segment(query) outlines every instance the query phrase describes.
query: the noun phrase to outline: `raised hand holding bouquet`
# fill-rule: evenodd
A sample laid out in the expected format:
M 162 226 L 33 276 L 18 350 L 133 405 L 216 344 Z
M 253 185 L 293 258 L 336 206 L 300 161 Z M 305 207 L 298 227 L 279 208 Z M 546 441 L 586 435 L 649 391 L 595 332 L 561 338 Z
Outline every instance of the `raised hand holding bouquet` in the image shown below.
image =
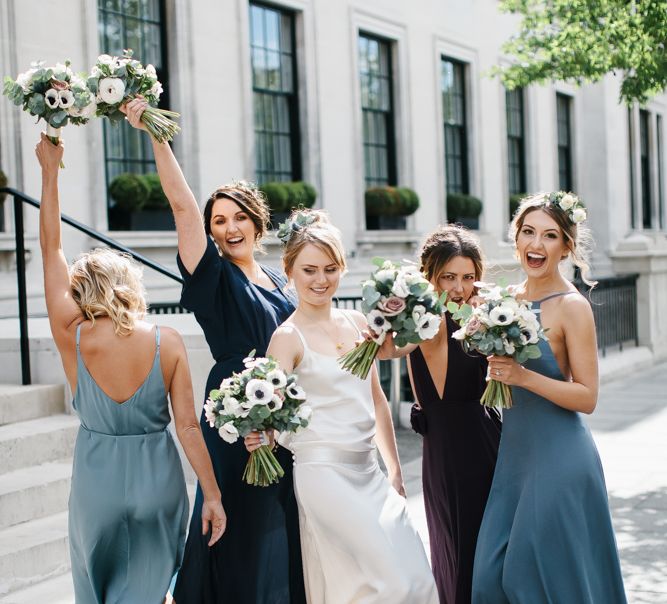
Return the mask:
M 119 110 L 124 103 L 140 96 L 144 98 L 149 104 L 141 116 L 142 121 L 153 138 L 161 143 L 170 141 L 181 129 L 172 118 L 180 118 L 180 113 L 156 108 L 163 89 L 157 78 L 155 67 L 149 64 L 145 67 L 138 61 L 132 58 L 133 50 L 127 49 L 121 57 L 115 57 L 105 54 L 99 56 L 88 77 L 88 86 L 97 96 L 97 116 L 108 117 L 114 124 L 124 119 L 126 115 Z
M 276 430 L 282 432 L 294 432 L 308 425 L 313 410 L 305 403 L 306 393 L 298 386 L 296 374 L 285 374 L 273 358 L 254 357 L 254 351 L 244 362 L 246 369 L 223 380 L 219 389 L 211 391 L 204 406 L 206 418 L 210 426 L 218 428 L 219 435 L 228 443 L 232 443 L 254 431 Z M 267 486 L 278 481 L 284 474 L 284 470 L 268 445 L 263 445 L 251 453 L 242 477 L 248 484 L 256 486 Z
M 373 261 L 377 268 L 363 285 L 362 292 L 362 311 L 366 316 L 370 330 L 376 339 L 363 342 L 346 354 L 339 358 L 342 368 L 365 380 L 388 331 L 393 331 L 396 346 L 401 347 L 411 343 L 419 343 L 432 338 L 437 334 L 441 323 L 442 303 L 431 283 L 423 276 L 416 265 L 409 263 L 401 265 L 377 257 Z
M 474 307 L 467 304 L 459 306 L 452 302 L 447 303 L 448 309 L 461 328 L 453 333 L 451 337 L 460 341 L 466 351 L 474 350 L 484 355 L 510 356 L 520 364 L 531 358 L 538 358 L 542 355 L 538 345 L 539 339 L 548 340 L 535 314 L 531 309 L 531 302 L 516 298 L 515 286 L 510 286 L 476 283 L 479 288 L 478 296 L 483 302 Z M 511 389 L 505 384 L 495 380 L 491 378 L 481 398 L 481 404 L 490 407 L 510 408 L 512 404 Z
M 90 90 L 84 78 L 73 73 L 69 61 L 46 67 L 43 61 L 32 63 L 30 69 L 18 75 L 15 81 L 7 75 L 4 79 L 3 93 L 16 105 L 22 106 L 24 111 L 46 122 L 46 134 L 54 144 L 58 144 L 62 128 L 68 124 L 83 125 L 96 113 L 96 103 L 95 96 Z

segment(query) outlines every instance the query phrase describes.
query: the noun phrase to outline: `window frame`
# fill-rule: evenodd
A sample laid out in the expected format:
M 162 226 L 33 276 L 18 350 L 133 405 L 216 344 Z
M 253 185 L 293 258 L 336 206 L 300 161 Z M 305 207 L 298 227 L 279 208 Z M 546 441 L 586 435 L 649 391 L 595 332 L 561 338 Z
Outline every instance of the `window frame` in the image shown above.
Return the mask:
M 471 190 L 471 177 L 469 161 L 470 138 L 468 112 L 470 100 L 468 96 L 468 83 L 469 63 L 442 53 L 440 57 L 440 84 L 439 88 L 442 106 L 442 125 L 444 169 L 445 179 L 445 194 L 456 193 L 469 195 Z M 445 63 L 451 63 L 454 69 L 460 69 L 460 95 L 462 102 L 460 112 L 463 120 L 460 124 L 452 125 L 447 123 L 447 111 L 444 99 L 444 75 L 443 68 Z M 453 186 L 454 179 L 450 175 L 450 157 L 460 163 L 460 185 Z M 448 149 L 448 131 L 459 137 L 460 153 L 454 153 Z
M 506 120 L 507 150 L 507 168 L 508 174 L 507 179 L 508 193 L 510 196 L 518 194 L 527 194 L 526 139 L 526 123 L 525 100 L 525 91 L 522 87 L 512 90 L 505 90 Z M 511 122 L 510 111 L 513 110 L 519 113 L 520 134 L 518 135 L 511 133 Z M 512 142 L 517 144 L 519 156 L 519 161 L 517 165 L 512 162 Z M 518 170 L 518 175 L 519 187 L 513 187 L 513 171 Z M 511 95 L 517 95 L 519 102 L 517 107 L 512 107 L 510 101 Z
M 560 190 L 567 191 L 572 191 L 574 187 L 573 156 L 573 133 L 572 122 L 573 96 L 566 94 L 557 91 L 556 96 L 556 131 L 558 174 L 558 186 Z M 565 122 L 565 128 L 567 132 L 567 142 L 561 141 L 561 122 Z M 561 106 L 566 108 L 565 116 L 561 115 Z M 565 166 L 562 165 L 562 159 L 561 150 L 565 156 Z M 566 177 L 564 182 L 563 173 Z

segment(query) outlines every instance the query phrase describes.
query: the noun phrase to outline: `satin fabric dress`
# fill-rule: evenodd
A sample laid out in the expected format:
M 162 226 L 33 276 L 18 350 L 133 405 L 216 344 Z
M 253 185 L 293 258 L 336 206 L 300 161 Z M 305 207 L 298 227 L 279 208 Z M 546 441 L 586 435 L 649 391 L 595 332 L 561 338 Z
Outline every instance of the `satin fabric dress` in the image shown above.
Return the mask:
M 209 426 L 202 411 L 200 424 L 223 500 L 227 517 L 227 528 L 221 539 L 212 547 L 208 547 L 208 537 L 201 534 L 201 512 L 203 493 L 198 485 L 183 560 L 173 593 L 176 604 L 299 604 L 305 602 L 300 546 L 298 512 L 292 481 L 292 457 L 286 449 L 279 447 L 276 454 L 286 474 L 279 483 L 266 487 L 249 486 L 241 479 L 248 456 L 242 438 L 232 445 L 223 441 L 216 429 Z M 178 258 L 178 265 L 184 280 L 181 304 L 193 312 L 201 327 L 215 361 L 207 380 L 205 396 L 233 372 L 244 370 L 243 360 L 254 349 L 258 357 L 264 354 L 274 330 L 294 311 L 293 299 L 284 289 L 287 280 L 276 270 L 261 266 L 276 287 L 268 290 L 251 282 L 237 266 L 220 255 L 213 241 L 208 239 L 206 251 L 191 275 Z
M 69 536 L 73 583 L 77 604 L 159 604 L 163 602 L 171 580 L 181 561 L 188 518 L 188 502 L 183 472 L 178 452 L 167 427 L 170 422 L 168 402 L 160 366 L 159 328 L 156 327 L 156 350 L 153 365 L 145 381 L 127 401 L 119 404 L 104 393 L 90 375 L 80 354 L 80 324 L 76 333 L 77 365 L 77 385 L 73 406 L 81 422 L 75 447 L 69 510 Z
M 363 380 L 341 369 L 336 358 L 312 351 L 299 331 L 304 349 L 303 359 L 295 370 L 313 412 L 309 426 L 296 434 L 282 434 L 281 441 L 295 453 L 294 484 L 298 502 L 307 600 L 309 604 L 435 604 L 438 600 L 434 581 L 422 543 L 409 518 L 406 500 L 395 491 L 379 467 L 373 438 L 375 434 L 375 417 L 370 378 Z
M 479 534 L 473 572 L 473 604 L 533 604 L 538 603 L 571 604 L 626 604 L 626 599 L 601 462 L 590 432 L 579 413 L 567 410 L 532 392 L 512 386 L 513 406 L 503 413 L 503 428 L 495 474 Z M 555 380 L 565 380 L 548 342 L 540 340 L 541 358 L 526 361 L 525 367 Z M 554 295 L 532 304 L 539 317 L 540 303 Z
M 412 428 L 423 436 L 422 481 L 433 571 L 442 604 L 471 604 L 473 563 L 477 538 L 494 472 L 501 430 L 500 413 L 479 404 L 486 383 L 487 360 L 478 354 L 466 353 L 459 342 L 450 336 L 459 327 L 452 319 L 450 314 L 446 312 L 448 353 L 445 385 L 442 397 L 437 390 L 420 347 L 409 355 L 416 398 L 422 409 L 413 406 L 411 417 Z

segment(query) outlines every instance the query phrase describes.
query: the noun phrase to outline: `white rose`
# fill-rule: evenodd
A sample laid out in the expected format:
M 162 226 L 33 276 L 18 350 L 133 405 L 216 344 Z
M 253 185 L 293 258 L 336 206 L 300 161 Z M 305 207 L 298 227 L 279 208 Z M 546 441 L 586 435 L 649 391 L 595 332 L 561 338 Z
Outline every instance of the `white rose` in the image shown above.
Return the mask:
M 45 102 L 49 108 L 54 109 L 58 109 L 60 102 L 60 98 L 57 90 L 53 89 L 49 89 L 45 94 Z
M 566 211 L 573 207 L 575 203 L 575 198 L 570 194 L 565 194 L 561 199 L 559 203 L 560 208 Z
M 466 330 L 465 328 L 461 328 L 456 331 L 452 333 L 451 337 L 456 340 L 461 341 L 465 339 L 466 337 Z
M 113 61 L 113 57 L 107 54 L 103 54 L 98 57 L 97 62 L 99 63 L 106 64 L 110 65 Z
M 61 63 L 57 63 L 54 68 L 54 73 L 59 73 L 64 72 L 67 76 L 71 78 L 73 74 L 71 68 Z
M 515 316 L 514 311 L 510 308 L 503 305 L 499 305 L 491 310 L 489 314 L 489 318 L 493 325 L 502 326 L 508 325 L 514 320 Z
M 69 90 L 62 90 L 58 92 L 59 98 L 59 106 L 64 109 L 68 109 L 73 106 L 75 101 L 73 93 Z
M 157 78 L 156 70 L 154 66 L 152 64 L 148 64 L 145 68 L 145 74 L 151 78 Z
M 219 436 L 228 443 L 235 443 L 239 436 L 239 432 L 232 422 L 228 422 L 220 427 L 218 431 Z
M 572 220 L 574 223 L 578 223 L 582 222 L 587 219 L 585 218 L 587 217 L 586 212 L 584 208 L 577 208 L 573 211 L 572 216 Z
M 274 393 L 274 389 L 271 383 L 267 381 L 258 379 L 251 379 L 246 386 L 245 393 L 248 399 L 248 402 L 254 404 L 268 404 L 271 400 Z
M 36 73 L 37 69 L 32 68 L 17 76 L 16 83 L 20 85 L 24 92 L 28 92 L 31 84 L 34 73 Z
M 99 83 L 99 94 L 103 102 L 104 102 L 110 105 L 114 105 L 119 103 L 123 100 L 125 92 L 125 84 L 120 78 L 103 78 Z
M 206 420 L 211 428 L 214 427 L 215 421 L 215 413 L 214 409 L 215 403 L 209 399 L 204 405 L 205 416 Z
M 223 399 L 223 409 L 225 414 L 239 417 L 243 415 L 244 410 L 240 402 L 236 398 L 229 396 L 225 396 Z
M 419 323 L 419 321 L 424 314 L 426 313 L 426 309 L 423 305 L 419 304 L 418 304 L 413 307 L 412 315 L 412 319 L 413 319 L 415 323 Z
M 508 341 L 504 340 L 503 343 L 505 351 L 508 355 L 513 355 L 515 352 L 515 348 L 514 344 Z
M 391 292 L 396 296 L 402 298 L 408 297 L 409 293 L 409 289 L 404 277 L 402 274 L 398 274 L 393 284 Z
M 298 408 L 296 412 L 297 417 L 302 420 L 309 421 L 312 416 L 313 411 L 311 406 L 305 404 L 301 404 Z
M 150 94 L 159 99 L 159 98 L 163 91 L 163 88 L 160 82 L 156 82 L 152 87 L 150 91 Z
M 376 281 L 384 283 L 389 282 L 394 279 L 394 269 L 383 269 L 376 272 L 374 276 Z

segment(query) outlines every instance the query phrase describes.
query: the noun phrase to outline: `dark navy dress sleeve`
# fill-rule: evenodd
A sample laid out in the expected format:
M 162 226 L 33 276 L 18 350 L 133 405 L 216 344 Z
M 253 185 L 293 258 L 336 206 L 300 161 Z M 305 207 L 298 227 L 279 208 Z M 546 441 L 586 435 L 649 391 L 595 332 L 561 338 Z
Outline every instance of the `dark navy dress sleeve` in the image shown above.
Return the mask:
M 219 287 L 223 261 L 213 241 L 207 237 L 207 246 L 203 255 L 192 274 L 189 273 L 183 264 L 179 253 L 177 257 L 177 264 L 184 281 L 181 297 L 181 305 L 192 312 L 205 316 L 219 315 L 219 302 L 217 298 L 217 288 Z

